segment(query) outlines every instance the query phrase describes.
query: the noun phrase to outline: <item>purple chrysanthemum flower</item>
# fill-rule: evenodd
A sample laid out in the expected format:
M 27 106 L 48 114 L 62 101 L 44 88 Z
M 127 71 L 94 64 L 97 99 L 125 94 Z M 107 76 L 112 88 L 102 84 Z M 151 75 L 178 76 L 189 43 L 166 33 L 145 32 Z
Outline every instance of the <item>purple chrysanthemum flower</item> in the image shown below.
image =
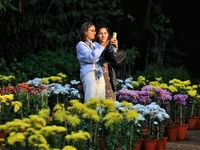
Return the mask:
M 139 102 L 141 102 L 143 104 L 148 104 L 152 101 L 150 97 L 150 91 L 137 91 L 137 93 L 139 96 Z
M 154 98 L 158 100 L 161 100 L 162 102 L 162 104 L 169 104 L 169 100 L 172 100 L 172 93 L 166 90 L 164 90 L 160 88 L 155 88 L 154 91 Z
M 116 92 L 117 100 L 119 101 L 126 100 L 127 102 L 131 102 L 135 104 L 138 103 L 138 99 L 139 97 L 136 91 L 133 90 L 123 89 L 121 90 L 120 90 Z
M 152 101 L 150 97 L 150 91 L 148 90 L 141 91 L 133 90 L 124 89 L 120 90 L 116 92 L 117 100 L 120 101 L 125 100 L 129 102 L 132 102 L 134 104 L 142 103 L 143 104 L 148 104 Z
M 148 85 L 147 85 L 143 87 L 142 86 L 141 91 L 150 91 L 154 88 L 152 86 Z
M 184 94 L 177 94 L 173 96 L 173 100 L 174 99 L 176 105 L 184 105 L 185 106 L 187 102 L 186 101 L 188 97 L 188 95 Z

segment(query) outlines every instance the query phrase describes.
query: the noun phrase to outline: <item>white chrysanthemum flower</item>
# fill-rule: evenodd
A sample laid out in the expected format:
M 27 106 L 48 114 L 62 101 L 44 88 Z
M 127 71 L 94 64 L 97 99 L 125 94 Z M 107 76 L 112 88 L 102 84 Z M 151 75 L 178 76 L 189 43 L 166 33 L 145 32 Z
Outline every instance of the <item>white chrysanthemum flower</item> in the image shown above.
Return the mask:
M 28 82 L 27 83 L 31 86 L 37 87 L 41 85 L 42 83 L 42 79 L 40 78 L 36 78 L 38 77 L 34 78 L 33 80 L 28 80 Z
M 69 82 L 73 85 L 76 85 L 80 83 L 81 82 L 76 80 L 72 80 Z

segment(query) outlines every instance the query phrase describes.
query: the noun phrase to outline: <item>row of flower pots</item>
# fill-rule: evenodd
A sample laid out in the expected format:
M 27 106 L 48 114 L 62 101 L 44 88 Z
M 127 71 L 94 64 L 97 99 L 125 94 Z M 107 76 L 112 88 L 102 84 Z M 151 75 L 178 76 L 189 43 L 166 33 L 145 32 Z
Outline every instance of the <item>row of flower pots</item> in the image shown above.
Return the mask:
M 172 141 L 181 140 L 185 140 L 187 138 L 188 124 L 173 124 L 175 125 L 166 127 L 166 132 L 168 139 L 168 140 Z
M 166 150 L 166 146 L 168 137 L 166 136 L 164 136 L 159 139 L 142 139 L 144 138 L 138 139 L 138 140 L 136 144 L 134 144 L 136 145 L 132 147 L 131 150 Z M 105 142 L 107 141 L 103 140 L 100 140 L 99 138 L 100 150 L 106 150 L 105 146 Z M 116 150 L 120 150 L 120 148 L 116 148 Z

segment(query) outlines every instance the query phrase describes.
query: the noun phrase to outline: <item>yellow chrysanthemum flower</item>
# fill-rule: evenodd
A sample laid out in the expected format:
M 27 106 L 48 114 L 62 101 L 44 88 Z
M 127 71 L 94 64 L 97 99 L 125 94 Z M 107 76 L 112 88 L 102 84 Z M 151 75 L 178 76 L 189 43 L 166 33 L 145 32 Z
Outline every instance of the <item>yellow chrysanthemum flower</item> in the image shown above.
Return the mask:
M 0 95 L 0 102 L 3 103 L 4 103 L 8 106 L 10 104 L 10 100 L 11 102 L 14 98 L 14 95 L 12 94 L 8 94 L 4 95 Z
M 68 107 L 67 110 L 71 112 L 74 112 L 75 109 L 76 113 L 79 113 L 80 114 L 84 112 L 86 108 L 87 110 L 87 107 L 82 103 L 78 100 L 70 100 L 70 102 L 72 106 Z
M 192 97 L 196 97 L 197 93 L 197 90 L 190 90 L 189 92 L 188 90 L 188 95 Z
M 158 78 L 156 78 L 154 79 L 158 82 L 162 81 L 162 77 Z
M 42 150 L 50 150 L 50 147 L 49 146 L 51 145 L 44 143 L 40 144 L 39 143 L 37 147 Z
M 177 79 L 173 79 L 173 80 L 168 81 L 171 83 L 182 83 L 181 80 Z
M 135 81 L 131 84 L 135 87 L 138 87 L 139 86 L 139 82 L 137 81 Z
M 43 77 L 42 79 L 42 83 L 47 84 L 49 84 L 49 78 L 47 77 Z
M 137 80 L 140 81 L 145 81 L 147 79 L 143 76 L 139 76 Z
M 122 107 L 128 107 L 129 108 L 133 106 L 132 104 L 126 101 L 122 101 L 120 105 Z
M 178 90 L 175 86 L 171 85 L 169 87 L 168 85 L 168 90 L 173 93 L 178 92 Z
M 66 146 L 61 149 L 63 150 L 77 150 L 75 147 L 71 146 Z
M 3 95 L 8 101 L 12 101 L 14 98 L 14 94 L 5 94 L 7 95 Z
M 77 115 L 67 115 L 66 117 L 67 123 L 71 125 L 73 127 L 75 127 L 80 124 L 81 120 L 80 119 Z
M 104 103 L 103 108 L 107 108 L 110 112 L 111 111 L 116 109 L 116 105 L 114 101 L 109 99 L 105 99 L 104 101 L 103 99 L 103 105 Z
M 26 123 L 21 120 L 17 119 L 15 119 L 11 122 L 7 122 L 6 124 L 0 126 L 0 130 L 3 130 L 7 132 L 17 131 L 17 132 L 22 129 L 24 129 L 31 126 L 30 124 Z
M 64 127 L 62 126 L 58 126 L 55 125 L 51 126 L 42 127 L 40 131 L 39 132 L 43 135 L 44 134 L 46 136 L 55 135 L 56 133 L 60 133 L 65 132 L 68 130 Z
M 197 89 L 198 87 L 198 85 L 193 85 L 192 87 L 193 89 Z
M 62 123 L 63 122 L 65 121 L 66 116 L 66 112 L 62 110 L 57 110 L 53 115 L 53 119 L 58 121 Z
M 58 73 L 57 75 L 62 77 L 63 78 L 67 78 L 67 75 L 66 75 L 62 73 Z
M 31 119 L 29 118 L 24 118 L 22 121 L 29 124 L 31 123 Z
M 64 104 L 58 103 L 54 106 L 53 111 L 62 110 L 63 110 L 64 106 Z
M 1 139 L 0 137 L 0 142 L 4 143 L 5 142 L 5 138 L 3 136 Z
M 102 105 L 103 101 L 102 100 L 104 99 L 100 98 L 90 98 L 88 102 L 84 104 L 85 106 L 91 108 L 95 108 Z
M 41 117 L 44 118 L 48 118 L 50 114 L 50 109 L 46 109 L 48 108 L 44 109 L 41 109 L 38 114 L 40 118 Z
M 129 122 L 136 119 L 136 117 L 137 119 L 139 115 L 136 110 L 131 110 L 127 111 L 125 116 L 128 122 Z
M 41 118 L 37 115 L 30 115 L 29 118 L 31 119 L 32 123 L 32 125 L 36 127 L 36 128 L 40 128 L 46 126 L 46 122 L 44 118 Z
M 189 80 L 185 80 L 187 81 L 183 81 L 183 84 L 187 86 L 191 84 L 191 81 Z
M 52 82 L 62 83 L 62 77 L 56 76 L 52 76 L 51 75 L 50 80 L 52 80 Z
M 0 80 L 5 81 L 9 82 L 7 83 L 12 82 L 10 81 L 16 78 L 12 75 L 7 76 L 1 75 L 0 76 Z
M 121 123 L 119 122 L 123 121 L 123 115 L 117 112 L 109 112 L 103 119 L 104 122 L 105 120 L 105 127 L 110 128 L 112 129 L 113 127 L 116 123 Z
M 22 103 L 18 101 L 15 101 L 11 102 L 11 105 L 14 106 L 14 111 L 15 113 L 19 111 L 22 105 Z
M 161 83 L 160 86 L 160 88 L 167 90 L 168 89 L 168 85 L 165 83 Z
M 155 88 L 159 87 L 160 85 L 161 84 L 155 81 L 151 81 L 150 83 L 149 81 L 149 85 L 150 85 Z
M 32 145 L 37 146 L 39 144 L 47 144 L 47 142 L 45 138 L 44 139 L 43 135 L 38 134 L 36 135 L 30 135 L 28 138 L 28 143 Z
M 65 136 L 66 140 L 70 141 L 70 140 L 74 142 L 77 142 L 83 140 L 87 140 L 91 138 L 90 134 L 88 132 L 84 132 L 81 130 L 79 130 L 78 133 L 76 133 L 72 132 L 71 135 L 69 135 Z
M 83 113 L 83 117 L 94 120 L 95 121 L 99 121 L 100 119 L 100 117 L 95 110 L 93 110 L 88 108 L 84 110 L 86 111 Z
M 196 100 L 200 101 L 198 100 L 200 100 L 200 95 L 198 94 L 197 93 Z
M 13 145 L 17 142 L 21 143 L 22 141 L 23 143 L 26 138 L 23 133 L 21 133 L 11 132 L 8 138 L 7 137 L 7 142 L 11 145 Z

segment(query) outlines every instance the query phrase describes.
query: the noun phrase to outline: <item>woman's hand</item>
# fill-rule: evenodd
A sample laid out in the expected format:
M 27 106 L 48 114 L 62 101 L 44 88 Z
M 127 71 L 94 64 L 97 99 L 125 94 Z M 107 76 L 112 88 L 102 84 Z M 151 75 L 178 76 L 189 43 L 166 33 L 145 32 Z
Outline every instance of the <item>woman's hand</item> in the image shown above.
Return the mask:
M 108 39 L 106 42 L 102 43 L 101 42 L 101 47 L 102 45 L 105 49 L 110 43 L 110 41 Z
M 118 40 L 114 37 L 113 36 L 110 40 L 110 43 L 114 45 L 116 48 L 117 50 L 118 48 Z

